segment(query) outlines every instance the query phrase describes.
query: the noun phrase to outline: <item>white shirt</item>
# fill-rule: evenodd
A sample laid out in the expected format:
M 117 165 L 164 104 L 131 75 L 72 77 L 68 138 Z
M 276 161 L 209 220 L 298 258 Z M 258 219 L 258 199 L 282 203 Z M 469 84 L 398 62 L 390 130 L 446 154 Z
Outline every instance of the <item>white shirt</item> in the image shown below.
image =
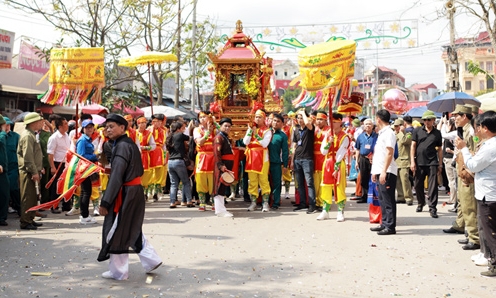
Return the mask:
M 477 200 L 481 200 L 485 197 L 485 201 L 496 201 L 496 154 L 494 154 L 494 149 L 496 145 L 496 137 L 492 137 L 484 142 L 474 156 L 471 155 L 468 148 L 464 147 L 461 151 L 464 159 L 465 164 L 468 170 L 475 173 L 474 183 L 475 185 L 475 196 Z
M 67 133 L 62 134 L 58 130 L 49 137 L 47 145 L 47 154 L 52 154 L 55 162 L 65 162 L 65 156 L 70 147 L 71 143 L 70 139 Z
M 386 161 L 387 149 L 388 147 L 393 149 L 393 154 L 394 156 L 394 150 L 396 143 L 396 137 L 394 132 L 389 126 L 385 126 L 384 128 L 379 131 L 378 137 L 375 145 L 374 150 L 371 172 L 372 175 L 380 175 L 384 168 Z M 393 156 L 391 162 L 388 168 L 387 167 L 387 172 L 392 174 L 397 175 L 398 168 Z

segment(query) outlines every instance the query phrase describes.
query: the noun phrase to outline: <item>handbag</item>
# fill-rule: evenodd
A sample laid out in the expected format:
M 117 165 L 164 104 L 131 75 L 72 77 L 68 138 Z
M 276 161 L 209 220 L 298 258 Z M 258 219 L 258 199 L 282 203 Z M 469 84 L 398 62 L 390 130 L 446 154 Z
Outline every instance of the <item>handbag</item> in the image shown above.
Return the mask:
M 368 197 L 367 201 L 369 204 L 369 222 L 372 223 L 381 223 L 382 221 L 382 213 L 380 203 L 378 196 L 378 192 L 376 183 L 372 182 L 372 179 L 370 179 L 369 184 Z
M 350 170 L 348 178 L 349 181 L 353 181 L 357 180 L 358 176 L 358 171 L 356 169 L 356 159 L 352 159 L 351 162 Z

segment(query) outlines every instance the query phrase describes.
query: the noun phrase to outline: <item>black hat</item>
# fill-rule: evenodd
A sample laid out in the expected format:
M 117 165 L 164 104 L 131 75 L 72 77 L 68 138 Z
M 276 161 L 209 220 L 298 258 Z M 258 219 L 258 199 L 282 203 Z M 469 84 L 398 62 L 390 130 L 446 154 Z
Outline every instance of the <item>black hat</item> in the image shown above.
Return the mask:
M 154 114 L 152 115 L 152 119 L 157 119 L 163 121 L 165 120 L 165 115 L 161 113 L 157 113 L 159 114 Z
M 222 125 L 223 123 L 227 123 L 226 122 L 231 124 L 232 125 L 233 125 L 232 120 L 229 118 L 222 118 L 219 123 L 219 125 Z
M 114 122 L 118 124 L 123 125 L 127 128 L 128 123 L 126 119 L 122 116 L 118 114 L 115 114 L 111 113 L 113 114 L 108 114 L 106 118 L 106 122 Z

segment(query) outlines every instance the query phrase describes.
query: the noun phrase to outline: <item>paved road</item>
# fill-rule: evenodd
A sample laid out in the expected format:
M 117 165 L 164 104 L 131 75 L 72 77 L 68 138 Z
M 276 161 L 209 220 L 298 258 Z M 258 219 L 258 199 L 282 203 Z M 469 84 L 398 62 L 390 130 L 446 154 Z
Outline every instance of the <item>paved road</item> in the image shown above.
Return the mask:
M 345 210 L 346 222 L 337 223 L 334 204 L 331 220 L 316 221 L 317 214 L 308 215 L 303 212 L 293 212 L 290 200 L 284 200 L 279 211 L 266 213 L 245 211 L 248 204 L 241 201 L 231 202 L 226 207 L 236 215 L 233 219 L 213 217 L 213 212 L 202 212 L 184 207 L 169 210 L 167 200 L 147 205 L 144 232 L 165 262 L 154 274 L 146 275 L 135 255 L 130 256 L 130 278 L 126 281 L 103 280 L 100 276 L 107 268 L 107 263 L 98 263 L 96 259 L 101 240 L 101 222 L 93 226 L 81 226 L 75 217 L 51 214 L 43 220 L 44 226 L 35 231 L 19 230 L 17 216 L 9 215 L 9 226 L 0 230 L 0 297 L 273 297 L 381 297 L 394 296 L 417 297 L 494 297 L 496 293 L 496 280 L 478 276 L 486 268 L 473 266 L 470 257 L 475 251 L 463 251 L 456 241 L 462 235 L 450 235 L 442 233 L 441 229 L 449 227 L 455 215 L 446 211 L 451 207 L 442 205 L 448 198 L 442 195 L 437 219 L 432 219 L 427 211 L 416 213 L 414 206 L 399 205 L 397 235 L 379 236 L 369 230 L 367 206 L 349 201 Z M 51 276 L 32 276 L 32 272 L 51 272 Z M 346 193 L 353 192 L 352 183 Z

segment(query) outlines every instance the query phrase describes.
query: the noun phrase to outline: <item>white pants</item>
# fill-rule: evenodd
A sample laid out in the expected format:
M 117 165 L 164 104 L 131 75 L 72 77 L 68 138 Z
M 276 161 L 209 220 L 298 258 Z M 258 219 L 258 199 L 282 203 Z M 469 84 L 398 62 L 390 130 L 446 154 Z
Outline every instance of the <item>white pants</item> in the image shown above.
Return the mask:
M 222 213 L 227 211 L 224 204 L 224 196 L 218 195 L 217 194 L 214 198 L 215 215 L 216 214 Z
M 128 274 L 129 272 L 128 267 L 129 263 L 128 262 L 129 254 L 110 254 L 109 270 L 112 274 L 113 278 L 117 280 L 121 280 L 128 279 Z M 143 243 L 143 247 L 141 251 L 138 255 L 141 263 L 146 272 L 154 268 L 162 262 L 155 250 L 152 246 L 146 239 L 144 233 L 142 239 Z

